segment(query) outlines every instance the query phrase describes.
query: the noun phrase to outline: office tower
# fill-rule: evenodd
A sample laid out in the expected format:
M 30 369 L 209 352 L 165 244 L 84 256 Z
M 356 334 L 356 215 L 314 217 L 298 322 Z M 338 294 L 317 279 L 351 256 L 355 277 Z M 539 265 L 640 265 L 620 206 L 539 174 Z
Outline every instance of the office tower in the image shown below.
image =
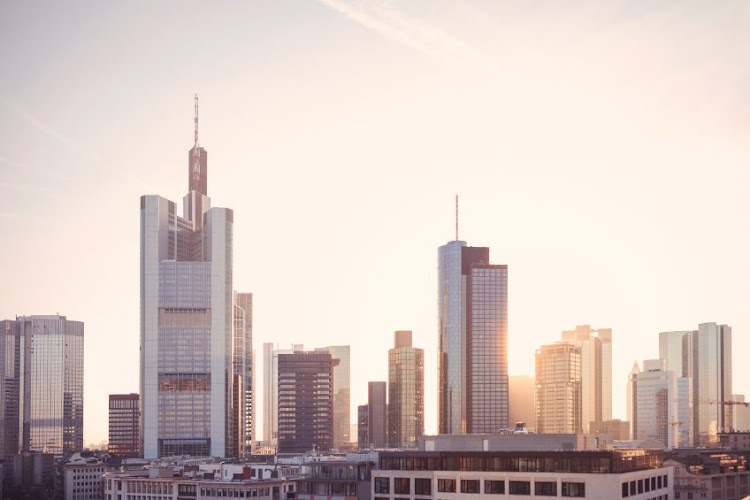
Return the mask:
M 509 378 L 509 405 L 510 417 L 509 424 L 512 426 L 519 422 L 523 422 L 529 431 L 535 431 L 536 427 L 535 383 L 534 377 L 528 376 L 511 376 Z
M 266 428 L 270 435 L 269 444 L 274 447 L 277 446 L 278 436 L 278 418 L 279 414 L 278 401 L 278 358 L 279 354 L 292 354 L 299 351 L 304 351 L 304 346 L 301 344 L 292 344 L 291 349 L 270 349 L 270 362 L 267 363 L 265 368 L 266 376 L 265 382 L 267 390 L 264 397 L 267 403 L 266 412 L 270 419 L 270 425 Z M 266 344 L 266 346 L 272 346 L 272 344 Z
M 2 394 L 0 437 L 8 477 L 13 477 L 13 455 L 25 452 L 38 452 L 58 455 L 83 450 L 83 380 L 84 358 L 84 323 L 58 315 L 17 316 L 15 320 L 0 321 L 0 373 L 5 374 L 0 379 Z
M 386 382 L 368 382 L 368 439 L 370 448 L 384 448 L 388 445 L 387 438 L 387 413 Z
M 115 456 L 125 458 L 140 457 L 139 440 L 140 416 L 139 403 L 140 399 L 137 393 L 109 395 L 109 430 L 108 453 Z
M 438 426 L 440 434 L 493 433 L 508 427 L 507 322 L 507 265 L 490 265 L 488 247 L 466 247 L 466 242 L 455 240 L 440 247 L 438 251 L 438 322 L 439 326 L 438 393 Z
M 630 436 L 634 435 L 633 434 L 632 421 L 633 423 L 633 411 L 632 384 L 632 380 L 635 374 L 640 373 L 640 368 L 636 360 L 631 369 L 628 376 L 628 380 L 626 386 L 626 414 L 629 425 Z
M 270 443 L 272 440 L 273 416 L 273 406 L 272 399 L 275 392 L 273 385 L 272 363 L 273 351 L 273 343 L 263 343 L 263 389 L 263 441 Z
M 234 375 L 232 387 L 232 398 L 235 404 L 235 408 L 230 420 L 231 430 L 238 437 L 235 441 L 237 448 L 233 455 L 243 457 L 250 455 L 254 436 L 255 420 L 255 411 L 253 383 L 252 316 L 252 293 L 241 293 L 234 291 L 233 296 L 233 350 L 232 354 Z
M 736 394 L 732 398 L 733 402 L 740 403 L 729 407 L 733 408 L 733 419 L 732 417 L 733 430 L 743 432 L 750 432 L 750 404 L 749 406 L 744 395 Z
M 644 360 L 642 372 L 633 374 L 631 381 L 632 387 L 631 391 L 632 397 L 633 419 L 632 424 L 634 440 L 645 440 L 654 439 L 660 441 L 668 450 L 675 446 L 674 432 L 672 430 L 672 423 L 676 424 L 675 405 L 677 385 L 673 371 L 664 371 L 665 363 L 661 360 Z
M 537 407 L 536 418 L 537 433 L 542 434 L 569 433 L 577 433 L 581 431 L 581 348 L 567 343 L 558 343 L 550 345 L 543 345 L 535 354 L 536 374 L 536 403 Z
M 598 424 L 612 419 L 612 392 L 611 329 L 593 329 L 588 325 L 579 325 L 573 330 L 563 331 L 562 336 L 563 341 L 578 346 L 581 351 L 581 410 L 582 428 L 584 433 L 589 433 L 591 422 Z
M 659 358 L 665 362 L 665 370 L 673 372 L 676 376 L 681 377 L 685 375 L 683 371 L 683 353 L 682 348 L 684 335 L 692 332 L 688 331 L 669 331 L 669 332 L 659 332 Z
M 358 449 L 360 450 L 369 448 L 369 410 L 368 405 L 359 405 L 358 407 L 357 437 Z
M 333 368 L 334 376 L 333 389 L 334 425 L 333 446 L 340 449 L 350 445 L 351 441 L 350 432 L 350 346 L 329 346 L 331 347 L 318 348 L 314 350 L 317 352 L 328 352 L 334 360 L 338 360 L 338 364 Z
M 278 453 L 307 453 L 313 451 L 328 451 L 333 445 L 333 369 L 336 362 L 329 353 L 296 351 L 290 354 L 278 354 Z
M 692 412 L 692 434 L 693 444 L 697 446 L 710 446 L 718 443 L 718 433 L 732 428 L 731 415 L 731 404 L 726 404 L 732 401 L 731 327 L 711 322 L 700 324 L 697 330 L 683 335 L 683 374 L 691 378 L 693 403 Z
M 238 435 L 232 430 L 231 417 L 237 413 L 237 402 L 233 397 L 234 368 L 232 355 L 233 339 L 232 253 L 233 211 L 226 208 L 212 208 L 206 190 L 206 151 L 198 146 L 196 113 L 196 134 L 189 165 L 189 191 L 183 199 L 183 217 L 178 216 L 176 203 L 156 195 L 143 195 L 140 201 L 141 252 L 140 265 L 140 346 L 141 441 L 144 458 L 149 459 L 170 455 L 229 456 L 236 454 Z
M 389 350 L 388 356 L 389 362 L 388 393 L 388 436 L 389 446 L 395 448 L 405 448 L 416 447 L 418 437 L 424 434 L 424 350 L 412 347 L 412 331 L 395 331 L 394 348 Z

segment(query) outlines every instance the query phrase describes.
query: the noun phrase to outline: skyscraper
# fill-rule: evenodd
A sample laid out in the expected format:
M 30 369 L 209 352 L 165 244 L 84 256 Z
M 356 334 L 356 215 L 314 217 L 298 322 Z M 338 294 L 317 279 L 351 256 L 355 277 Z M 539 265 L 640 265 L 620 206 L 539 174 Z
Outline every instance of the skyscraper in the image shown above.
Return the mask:
M 466 242 L 455 240 L 440 247 L 438 251 L 438 307 L 439 341 L 438 380 L 438 425 L 440 434 L 493 433 L 508 427 L 507 320 L 507 266 L 489 264 L 489 247 L 466 247 Z
M 333 445 L 333 367 L 337 362 L 329 353 L 296 351 L 290 354 L 278 354 L 278 453 L 305 453 L 313 451 L 328 451 Z
M 369 446 L 375 448 L 383 448 L 387 446 L 387 404 L 386 383 L 378 381 L 376 382 L 368 382 L 368 419 L 367 417 L 368 429 L 367 434 L 369 442 Z
M 233 393 L 232 397 L 235 404 L 235 409 L 231 420 L 232 430 L 237 436 L 236 442 L 237 446 L 235 455 L 243 457 L 251 454 L 252 442 L 254 438 L 255 424 L 254 383 L 252 336 L 252 293 L 233 292 L 233 351 L 232 355 L 234 376 L 233 381 Z
M 711 323 L 700 324 L 697 331 L 689 332 L 683 336 L 683 373 L 691 378 L 693 403 L 692 421 L 693 444 L 697 446 L 714 445 L 718 443 L 718 433 L 730 430 L 733 426 L 731 419 L 731 405 L 726 404 L 732 401 L 732 369 L 731 360 L 732 348 L 731 337 L 732 331 L 730 326 Z
M 593 329 L 588 325 L 579 325 L 573 330 L 563 331 L 562 336 L 563 341 L 578 346 L 581 351 L 581 420 L 583 432 L 589 434 L 591 423 L 599 424 L 612 418 L 612 374 L 611 342 L 612 334 L 611 329 Z
M 400 448 L 416 447 L 418 437 L 424 434 L 424 350 L 412 347 L 412 331 L 395 331 L 394 348 L 389 350 L 388 404 L 388 439 L 390 447 Z
M 189 153 L 189 191 L 183 199 L 183 217 L 177 216 L 176 203 L 156 195 L 141 196 L 140 321 L 140 389 L 142 414 L 141 425 L 142 452 L 147 459 L 176 454 L 231 456 L 236 455 L 238 434 L 232 430 L 231 420 L 238 410 L 233 395 L 234 366 L 232 357 L 233 341 L 233 299 L 232 295 L 233 237 L 233 211 L 226 208 L 212 208 L 207 193 L 207 152 L 197 144 L 197 97 L 195 142 Z
M 563 342 L 550 345 L 543 345 L 535 354 L 536 372 L 536 396 L 537 414 L 536 419 L 537 433 L 542 434 L 567 433 L 576 433 L 581 432 L 581 351 L 580 347 Z
M 108 453 L 114 456 L 125 458 L 140 457 L 139 441 L 140 415 L 139 403 L 140 399 L 137 393 L 109 395 L 109 430 Z
M 84 324 L 59 315 L 33 315 L 0 322 L 0 373 L 5 374 L 0 379 L 3 398 L 0 414 L 3 420 L 0 436 L 3 454 L 6 458 L 6 474 L 12 477 L 12 471 L 8 470 L 14 460 L 8 457 L 26 451 L 56 454 L 61 454 L 83 450 L 83 378 L 84 356 Z
M 337 363 L 333 369 L 333 397 L 334 421 L 333 446 L 336 448 L 343 448 L 349 445 L 352 440 L 350 436 L 350 402 L 351 398 L 350 393 L 350 346 L 330 346 L 315 349 L 316 352 L 328 352 Z
M 263 343 L 263 434 L 263 441 L 270 443 L 273 438 L 272 432 L 273 426 L 273 416 L 274 406 L 272 402 L 275 392 L 273 385 L 273 374 L 272 370 L 273 366 L 272 362 L 273 356 L 273 343 Z
M 278 424 L 279 410 L 278 389 L 279 385 L 278 358 L 279 354 L 292 354 L 299 351 L 304 351 L 304 346 L 301 344 L 292 344 L 291 349 L 274 349 L 271 343 L 265 343 L 264 349 L 270 345 L 270 351 L 264 351 L 264 357 L 268 356 L 267 364 L 264 368 L 265 376 L 265 392 L 264 399 L 266 404 L 265 408 L 266 417 L 270 419 L 264 432 L 270 434 L 269 444 L 275 448 L 278 443 Z
M 665 365 L 662 360 L 644 360 L 643 365 L 643 371 L 631 375 L 633 419 L 632 424 L 633 432 L 632 439 L 637 440 L 656 439 L 669 449 L 675 446 L 674 434 L 671 423 L 676 422 L 675 405 L 677 387 L 676 378 L 673 372 L 664 370 Z

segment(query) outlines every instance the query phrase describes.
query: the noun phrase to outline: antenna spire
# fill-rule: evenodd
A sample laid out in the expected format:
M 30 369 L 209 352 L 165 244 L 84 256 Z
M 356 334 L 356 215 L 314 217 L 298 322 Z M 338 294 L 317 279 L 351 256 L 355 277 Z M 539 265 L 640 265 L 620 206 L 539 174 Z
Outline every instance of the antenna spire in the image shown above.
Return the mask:
M 455 240 L 458 241 L 459 239 L 459 210 L 458 195 L 456 195 L 455 198 L 455 230 Z
M 197 150 L 199 142 L 198 139 L 198 97 L 196 92 L 194 99 L 194 148 Z

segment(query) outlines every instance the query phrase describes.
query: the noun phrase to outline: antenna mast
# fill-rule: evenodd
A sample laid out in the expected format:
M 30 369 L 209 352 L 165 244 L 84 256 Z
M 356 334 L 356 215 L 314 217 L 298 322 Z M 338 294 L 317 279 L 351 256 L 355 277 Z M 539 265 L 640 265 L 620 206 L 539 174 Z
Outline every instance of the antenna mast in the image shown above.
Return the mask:
M 457 242 L 459 238 L 459 210 L 458 199 L 458 195 L 456 195 L 455 198 L 455 212 L 456 210 L 455 219 L 455 238 Z
M 197 149 L 198 147 L 198 97 L 196 93 L 194 97 L 194 148 Z
M 194 138 L 193 159 L 192 176 L 197 187 L 200 179 L 200 155 L 198 135 L 198 97 L 196 92 L 194 99 Z

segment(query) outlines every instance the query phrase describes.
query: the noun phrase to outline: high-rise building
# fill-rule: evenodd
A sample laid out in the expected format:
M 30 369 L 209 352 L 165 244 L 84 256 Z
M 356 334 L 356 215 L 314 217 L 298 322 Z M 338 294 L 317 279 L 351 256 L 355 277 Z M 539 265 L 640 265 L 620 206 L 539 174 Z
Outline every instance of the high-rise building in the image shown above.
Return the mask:
M 683 343 L 683 335 L 691 333 L 690 331 L 670 331 L 659 333 L 659 359 L 663 360 L 665 364 L 665 370 L 673 372 L 676 376 L 680 377 L 685 376 L 683 368 L 683 353 L 682 349 Z
M 578 346 L 581 351 L 581 415 L 582 429 L 584 433 L 589 433 L 591 422 L 598 424 L 612 419 L 612 374 L 611 342 L 612 334 L 611 329 L 593 329 L 588 325 L 579 325 L 573 330 L 563 331 L 562 336 L 563 341 Z
M 23 452 L 36 452 L 59 455 L 83 450 L 83 410 L 84 324 L 59 315 L 33 315 L 0 322 L 0 388 L 2 392 L 0 438 L 6 466 L 5 473 L 9 478 L 13 476 L 13 456 Z
M 633 430 L 632 426 L 633 420 L 633 408 L 632 385 L 632 380 L 635 374 L 640 373 L 640 368 L 637 361 L 635 361 L 629 373 L 626 388 L 626 412 L 627 420 L 629 424 L 629 433 L 631 437 L 633 434 Z
M 440 247 L 438 251 L 438 314 L 439 334 L 438 385 L 438 429 L 440 434 L 495 433 L 508 427 L 507 318 L 507 266 L 490 264 L 488 247 L 466 247 L 466 242 L 455 240 Z
M 274 406 L 272 402 L 275 392 L 273 384 L 273 343 L 263 343 L 263 435 L 263 441 L 269 443 L 272 441 L 273 437 L 272 431 L 273 427 L 273 416 Z
M 368 433 L 369 447 L 374 448 L 383 448 L 387 446 L 387 395 L 386 382 L 368 382 Z
M 368 405 L 358 405 L 357 437 L 358 449 L 362 450 L 368 448 L 370 443 L 368 434 L 369 430 L 369 410 Z
M 676 391 L 676 378 L 673 372 L 664 370 L 665 365 L 662 360 L 644 360 L 643 365 L 643 371 L 633 374 L 631 379 L 633 418 L 632 424 L 634 440 L 656 439 L 669 449 L 675 446 L 674 432 L 672 430 L 672 423 L 676 421 L 675 409 Z
M 338 364 L 335 365 L 333 370 L 334 376 L 333 386 L 334 428 L 333 446 L 340 449 L 349 446 L 352 440 L 350 433 L 351 392 L 350 391 L 350 346 L 330 346 L 314 350 L 318 352 L 328 352 L 334 360 L 338 360 Z
M 412 347 L 412 331 L 395 331 L 394 348 L 389 350 L 388 404 L 388 436 L 389 446 L 395 448 L 407 448 L 416 447 L 418 437 L 424 434 L 424 350 Z
M 582 431 L 581 416 L 581 348 L 565 342 L 548 345 L 543 345 L 535 354 L 536 374 L 536 403 L 537 407 L 536 418 L 537 433 L 542 434 L 571 433 L 577 433 Z
M 336 362 L 329 353 L 296 351 L 290 354 L 278 354 L 278 453 L 305 453 L 313 451 L 328 451 L 333 445 L 333 404 L 334 366 Z
M 236 455 L 238 434 L 230 423 L 237 413 L 238 401 L 233 398 L 234 367 L 232 355 L 233 343 L 233 210 L 212 207 L 207 194 L 207 152 L 197 144 L 197 101 L 196 97 L 196 129 L 195 142 L 189 153 L 189 191 L 183 199 L 183 217 L 178 216 L 176 203 L 156 195 L 143 195 L 140 201 L 141 240 L 140 253 L 140 376 L 142 453 L 148 459 L 171 455 L 231 456 Z
M 732 417 L 733 430 L 743 432 L 750 432 L 750 404 L 748 404 L 744 395 L 736 394 L 732 398 L 734 402 L 741 404 L 732 405 L 733 411 L 733 419 Z
M 264 397 L 266 404 L 265 414 L 269 419 L 270 424 L 266 426 L 266 431 L 271 435 L 268 441 L 271 446 L 276 447 L 278 442 L 278 419 L 279 415 L 278 398 L 278 387 L 279 383 L 278 374 L 278 356 L 281 354 L 292 354 L 296 352 L 304 351 L 304 344 L 292 344 L 291 349 L 273 349 L 272 344 L 267 343 L 263 347 L 270 346 L 270 351 L 264 352 L 264 356 L 268 356 L 268 361 L 264 367 L 265 375 L 265 382 L 266 389 Z
M 536 428 L 535 382 L 534 376 L 515 376 L 511 375 L 509 378 L 509 396 L 510 424 L 515 425 L 516 423 L 523 422 L 528 430 L 533 432 Z
M 254 438 L 255 420 L 252 333 L 252 293 L 240 293 L 235 291 L 233 295 L 233 373 L 232 396 L 234 403 L 234 410 L 230 421 L 232 432 L 237 435 L 235 455 L 241 457 L 249 456 L 251 454 L 252 442 Z
M 683 373 L 691 379 L 693 404 L 692 411 L 692 422 L 693 444 L 698 447 L 718 444 L 718 433 L 730 430 L 733 426 L 731 419 L 731 404 L 726 404 L 732 401 L 731 327 L 710 322 L 700 324 L 697 330 L 683 335 Z
M 139 396 L 137 393 L 109 395 L 109 430 L 108 453 L 114 456 L 125 458 L 134 458 L 140 456 L 140 441 L 139 437 L 140 421 Z

